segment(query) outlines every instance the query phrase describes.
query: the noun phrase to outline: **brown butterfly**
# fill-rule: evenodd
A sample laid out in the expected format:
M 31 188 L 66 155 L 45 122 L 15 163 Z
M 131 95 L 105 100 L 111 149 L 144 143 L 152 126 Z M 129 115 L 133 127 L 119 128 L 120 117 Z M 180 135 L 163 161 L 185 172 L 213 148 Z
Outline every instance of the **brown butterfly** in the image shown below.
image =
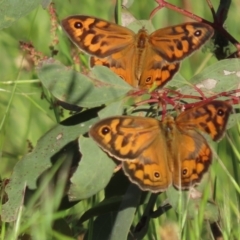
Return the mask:
M 90 66 L 101 65 L 108 67 L 127 82 L 134 87 L 145 89 L 151 88 L 152 86 L 161 87 L 167 83 L 179 69 L 180 61 L 201 47 L 213 34 L 213 29 L 208 25 L 203 23 L 193 22 L 169 27 L 157 30 L 149 35 L 145 28 L 140 29 L 137 34 L 127 28 L 98 18 L 87 16 L 75 15 L 62 20 L 62 26 L 69 37 L 79 48 L 92 56 L 90 60 Z
M 111 156 L 122 162 L 123 170 L 130 180 L 144 190 L 155 192 L 160 192 L 165 191 L 171 184 L 178 189 L 188 189 L 201 181 L 203 174 L 207 171 L 212 160 L 212 151 L 205 138 L 200 132 L 207 133 L 215 141 L 220 139 L 225 131 L 227 122 L 232 109 L 230 105 L 223 101 L 212 101 L 184 111 L 176 119 L 168 115 L 161 121 L 152 118 L 131 116 L 119 116 L 103 119 L 92 126 L 89 132 L 90 136 L 96 141 L 99 146 Z

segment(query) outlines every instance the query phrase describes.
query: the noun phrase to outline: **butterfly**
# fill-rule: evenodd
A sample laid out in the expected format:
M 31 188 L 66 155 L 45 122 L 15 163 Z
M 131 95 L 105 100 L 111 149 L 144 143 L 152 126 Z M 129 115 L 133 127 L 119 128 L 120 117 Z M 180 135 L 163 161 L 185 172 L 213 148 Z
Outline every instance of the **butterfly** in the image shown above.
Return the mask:
M 227 102 L 215 100 L 186 110 L 178 115 L 175 120 L 172 116 L 167 115 L 160 121 L 153 118 L 133 116 L 119 116 L 111 117 L 101 120 L 91 127 L 89 133 L 90 137 L 106 152 L 112 157 L 122 162 L 122 167 L 124 172 L 132 182 L 138 185 L 142 190 L 154 192 L 163 192 L 171 185 L 178 189 L 188 189 L 201 181 L 203 174 L 207 172 L 212 160 L 212 151 L 207 141 L 202 133 L 208 134 L 212 140 L 217 141 L 223 136 L 232 108 Z
M 144 27 L 136 33 L 125 27 L 98 18 L 87 16 L 78 15 L 68 17 L 62 20 L 61 24 L 64 30 L 72 41 L 83 51 L 91 55 L 90 62 L 90 66 L 101 65 L 108 67 L 133 87 L 144 89 L 148 89 L 154 87 L 161 87 L 167 83 L 179 69 L 180 61 L 198 49 L 212 36 L 214 31 L 212 27 L 204 23 L 194 22 L 186 23 L 157 30 L 149 35 L 147 31 Z

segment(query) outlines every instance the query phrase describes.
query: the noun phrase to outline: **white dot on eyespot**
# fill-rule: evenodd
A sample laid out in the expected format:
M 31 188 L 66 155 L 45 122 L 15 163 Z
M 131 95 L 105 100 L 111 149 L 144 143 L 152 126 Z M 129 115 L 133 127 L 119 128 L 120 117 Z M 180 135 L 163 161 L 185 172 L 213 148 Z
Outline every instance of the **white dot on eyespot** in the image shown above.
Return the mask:
M 84 124 L 80 124 L 81 127 L 84 127 L 86 125 Z

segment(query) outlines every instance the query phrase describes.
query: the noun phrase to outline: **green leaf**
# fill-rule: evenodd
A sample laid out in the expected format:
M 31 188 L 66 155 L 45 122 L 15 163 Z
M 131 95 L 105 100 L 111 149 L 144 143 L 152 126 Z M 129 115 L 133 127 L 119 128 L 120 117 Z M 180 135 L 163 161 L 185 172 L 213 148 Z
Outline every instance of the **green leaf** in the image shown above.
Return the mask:
M 111 178 L 113 174 L 114 169 L 116 165 L 112 159 L 108 157 L 106 153 L 102 151 L 92 139 L 80 137 L 79 142 L 79 147 L 82 154 L 82 158 L 79 164 L 78 168 L 71 179 L 72 184 L 71 184 L 69 192 L 68 191 L 70 201 L 74 201 L 87 198 L 95 194 L 101 190 L 107 185 Z
M 178 71 L 174 76 L 164 87 L 170 88 L 174 88 L 178 89 L 184 86 L 187 86 L 185 85 L 189 83 L 188 82 Z
M 47 9 L 52 1 L 53 0 L 42 0 L 41 4 L 44 9 Z
M 131 184 L 123 198 L 123 200 L 119 208 L 119 210 L 110 235 L 109 240 L 127 239 L 134 217 L 135 213 L 140 201 L 141 193 L 142 192 L 137 185 L 133 184 Z
M 37 70 L 39 79 L 43 84 L 58 100 L 71 104 L 79 106 L 88 108 L 102 105 L 109 102 L 114 101 L 121 97 L 125 96 L 126 94 L 132 87 L 125 82 L 110 70 L 106 67 L 100 66 L 95 67 L 92 72 L 96 75 L 93 79 L 68 67 L 66 67 L 59 62 L 52 59 L 49 59 L 44 61 L 38 66 Z
M 3 0 L 1 1 L 0 2 L 0 10 L 1 14 L 0 15 L 0 29 L 9 27 L 10 26 L 16 21 L 22 17 L 26 15 L 36 8 L 43 2 L 43 5 L 46 0 L 31 0 L 33 1 L 25 0 L 16 0 L 12 1 L 8 0 Z
M 99 112 L 98 114 L 100 118 L 101 119 L 111 116 L 118 115 L 122 115 L 123 113 L 123 102 L 121 101 L 117 101 L 119 102 L 114 102 L 110 104 L 100 111 Z
M 131 184 L 123 198 L 118 210 L 118 212 L 113 211 L 108 213 L 103 214 L 97 217 L 94 221 L 93 228 L 91 234 L 91 239 L 107 239 L 111 240 L 120 239 L 127 239 L 129 232 L 130 228 L 132 224 L 135 213 L 140 201 L 141 194 L 141 190 L 135 184 Z M 88 240 L 88 234 L 83 238 Z
M 122 201 L 123 197 L 121 196 L 114 196 L 116 197 L 112 197 L 105 199 L 101 202 L 95 206 L 94 206 L 88 210 L 83 214 L 79 220 L 79 223 L 82 223 L 87 220 L 94 217 L 111 213 L 116 212 L 117 212 Z
M 199 92 L 195 88 L 194 90 L 193 83 L 199 89 L 200 89 L 207 98 L 215 94 L 232 90 L 239 88 L 240 77 L 240 73 L 239 69 L 240 61 L 239 59 L 226 59 L 228 60 L 223 60 L 211 65 L 207 67 L 202 71 L 191 79 L 190 80 L 188 85 L 179 89 L 181 93 L 185 94 L 189 94 L 193 95 L 200 96 Z
M 37 185 L 37 180 L 41 174 L 52 166 L 51 159 L 60 151 L 70 142 L 76 140 L 81 134 L 85 134 L 93 123 L 96 122 L 96 109 L 92 109 L 74 116 L 57 125 L 40 138 L 36 146 L 32 152 L 26 155 L 15 165 L 10 181 L 5 190 L 8 195 L 8 201 L 3 205 L 1 219 L 7 222 L 16 220 L 17 215 L 18 211 L 22 203 L 24 196 L 25 186 L 32 190 L 36 189 Z

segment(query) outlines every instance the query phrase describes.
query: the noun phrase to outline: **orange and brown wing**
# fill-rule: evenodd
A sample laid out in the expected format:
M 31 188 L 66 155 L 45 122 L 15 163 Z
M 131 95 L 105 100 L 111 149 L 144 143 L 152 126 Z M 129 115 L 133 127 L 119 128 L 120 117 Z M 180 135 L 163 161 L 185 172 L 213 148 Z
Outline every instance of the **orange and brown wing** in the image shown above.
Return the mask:
M 214 32 L 212 27 L 204 23 L 194 22 L 189 22 L 191 23 L 186 23 L 157 30 L 153 32 L 150 36 L 149 41 L 152 48 L 154 52 L 161 57 L 166 61 L 170 63 L 177 62 L 183 59 L 191 54 L 202 46 L 206 41 L 210 39 Z
M 90 59 L 90 67 L 95 67 L 93 66 L 100 65 L 105 66 L 109 68 L 114 72 L 126 82 L 132 86 L 138 89 L 139 83 L 137 79 L 134 74 L 135 64 L 134 58 L 135 50 L 135 49 L 130 46 L 126 48 L 127 52 L 123 51 L 112 55 L 105 58 L 99 58 L 92 56 Z M 128 57 L 125 56 L 127 55 Z
M 228 119 L 230 115 L 232 108 L 229 104 L 223 101 L 219 101 L 215 100 L 208 103 L 204 103 L 185 111 L 178 116 L 176 120 L 176 131 L 172 143 L 172 149 L 175 145 L 175 154 L 173 157 L 175 164 L 173 178 L 173 183 L 177 188 L 186 189 L 195 184 L 200 182 L 204 173 L 207 172 L 212 160 L 212 154 L 211 149 L 205 138 L 200 132 L 209 134 L 214 141 L 219 140 L 224 133 Z
M 172 172 L 169 165 L 168 159 L 168 155 L 165 137 L 160 133 L 159 133 L 157 137 L 151 143 L 148 147 L 144 149 L 138 157 L 130 161 L 123 161 L 123 169 L 125 173 L 132 182 L 137 184 L 142 190 L 146 191 L 150 191 L 156 193 L 165 191 L 172 183 Z
M 180 64 L 179 62 L 201 47 L 213 34 L 213 29 L 209 25 L 202 23 L 187 23 L 178 25 L 165 28 L 154 31 L 149 37 L 148 46 L 142 69 L 142 74 L 139 83 L 140 88 L 150 88 L 154 85 L 157 87 L 161 87 L 165 85 L 175 74 L 179 70 Z
M 215 141 L 219 140 L 223 135 L 226 129 L 227 122 L 232 111 L 232 106 L 226 102 L 217 100 L 208 103 L 204 103 L 200 105 L 187 110 L 183 112 L 177 117 L 176 122 L 179 128 L 183 131 L 187 129 L 194 129 L 201 132 L 209 134 L 211 138 Z
M 142 72 L 139 82 L 139 88 L 144 89 L 148 89 L 154 87 L 152 86 L 156 86 L 156 88 L 161 87 L 163 87 L 168 81 L 172 79 L 172 77 L 176 74 L 179 69 L 180 65 L 180 63 L 169 63 L 167 62 L 154 52 L 153 53 L 152 49 L 147 49 L 146 57 L 144 61 Z
M 90 135 L 104 151 L 118 160 L 123 161 L 123 169 L 125 173 L 132 182 L 137 184 L 142 190 L 148 190 L 154 192 L 160 192 L 165 190 L 172 182 L 172 178 L 170 168 L 167 160 L 166 143 L 165 139 L 161 131 L 161 122 L 155 119 L 151 118 L 128 116 L 120 116 L 118 117 L 113 117 L 104 119 L 93 125 L 89 132 Z
M 180 132 L 175 134 L 173 142 L 173 151 L 172 153 L 174 165 L 173 184 L 176 188 L 181 189 L 189 189 L 189 187 L 193 186 L 201 181 L 203 175 L 207 172 L 212 161 L 212 151 L 204 137 L 196 131 L 192 130 L 189 130 L 184 133 Z
M 82 50 L 91 55 L 101 58 L 103 58 L 115 53 L 121 51 L 131 44 L 134 40 L 135 33 L 129 29 L 102 19 L 97 18 L 88 16 L 77 15 L 68 17 L 62 20 L 61 24 L 64 30 L 72 41 Z
M 137 158 L 141 154 L 144 149 L 148 148 L 155 139 L 159 134 L 159 121 L 155 119 L 151 118 L 138 117 L 132 116 L 116 116 L 101 120 L 92 126 L 89 132 L 90 136 L 94 139 L 101 148 L 112 156 L 119 160 L 124 161 L 131 160 Z

